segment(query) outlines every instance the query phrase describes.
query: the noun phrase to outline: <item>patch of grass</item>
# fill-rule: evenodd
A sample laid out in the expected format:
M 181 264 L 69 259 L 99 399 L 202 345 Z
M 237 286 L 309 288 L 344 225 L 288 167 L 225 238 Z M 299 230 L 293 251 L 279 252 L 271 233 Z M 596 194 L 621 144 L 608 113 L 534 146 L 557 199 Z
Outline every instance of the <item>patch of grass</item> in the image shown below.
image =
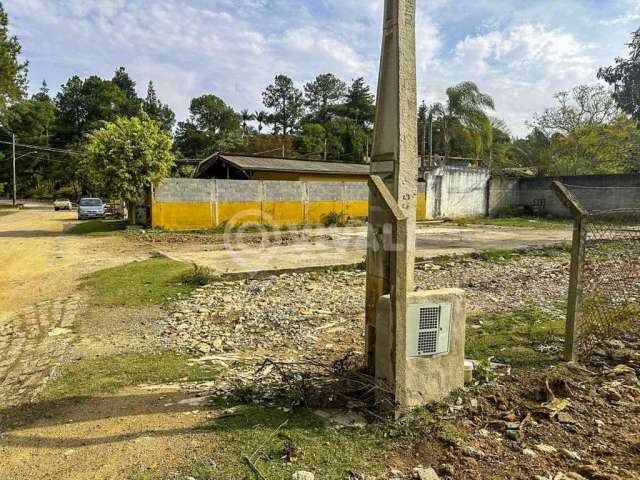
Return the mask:
M 443 421 L 439 426 L 437 434 L 437 438 L 444 443 L 451 446 L 455 446 L 461 444 L 464 439 L 466 438 L 463 432 L 459 429 L 458 429 L 454 423 L 447 421 Z
M 536 346 L 555 344 L 563 341 L 564 335 L 565 320 L 551 315 L 534 306 L 528 306 L 516 311 L 497 314 L 488 317 L 478 316 L 470 318 L 466 338 L 466 357 L 476 360 L 482 361 L 492 356 L 498 361 L 506 363 L 516 367 L 537 367 L 549 365 L 558 361 L 559 357 L 537 351 Z
M 93 305 L 139 307 L 144 306 L 159 305 L 180 293 L 187 293 L 193 290 L 193 286 L 182 283 L 184 275 L 188 273 L 190 268 L 188 264 L 161 257 L 155 257 L 150 259 L 96 272 L 84 277 L 81 286 L 92 294 L 92 301 Z
M 348 218 L 344 214 L 333 211 L 327 214 L 322 216 L 322 224 L 326 227 L 342 227 L 346 226 L 348 222 Z
M 472 218 L 455 220 L 454 223 L 460 226 L 477 225 L 487 225 L 507 227 L 521 227 L 543 229 L 567 229 L 571 227 L 573 221 L 562 219 L 551 219 L 532 217 L 506 217 L 502 218 Z
M 521 253 L 517 251 L 512 250 L 496 249 L 489 249 L 481 252 L 475 253 L 470 254 L 470 258 L 479 259 L 486 262 L 499 263 L 507 263 L 511 261 L 519 259 L 521 257 Z
M 178 355 L 168 350 L 153 354 L 131 354 L 113 355 L 95 358 L 83 359 L 69 365 L 58 378 L 48 383 L 44 393 L 44 397 L 51 400 L 63 399 L 67 397 L 83 397 L 115 392 L 125 387 L 145 383 L 169 383 L 181 380 L 194 381 L 209 380 L 216 374 L 199 366 L 188 364 L 188 357 Z
M 183 476 L 201 480 L 221 480 L 247 478 L 254 478 L 254 474 L 243 460 L 244 455 L 250 457 L 259 450 L 252 460 L 265 477 L 271 480 L 289 480 L 296 470 L 309 470 L 322 480 L 342 480 L 349 477 L 349 470 L 364 475 L 378 475 L 384 471 L 384 452 L 390 441 L 384 438 L 380 430 L 374 427 L 338 430 L 327 427 L 321 419 L 305 408 L 300 408 L 287 412 L 274 408 L 247 407 L 240 408 L 238 416 L 216 421 L 206 428 L 215 435 L 217 447 L 211 461 L 216 467 L 205 464 L 196 464 L 186 468 L 181 472 Z M 288 456 L 295 453 L 295 462 L 288 462 Z
M 210 269 L 206 267 L 200 266 L 194 263 L 192 266 L 192 270 L 189 271 L 180 276 L 179 281 L 181 284 L 186 285 L 197 287 L 206 285 L 212 282 L 215 278 L 215 274 Z
M 125 230 L 126 228 L 126 222 L 118 220 L 92 220 L 88 221 L 84 221 L 74 226 L 67 231 L 67 233 L 75 235 L 93 235 L 109 233 Z

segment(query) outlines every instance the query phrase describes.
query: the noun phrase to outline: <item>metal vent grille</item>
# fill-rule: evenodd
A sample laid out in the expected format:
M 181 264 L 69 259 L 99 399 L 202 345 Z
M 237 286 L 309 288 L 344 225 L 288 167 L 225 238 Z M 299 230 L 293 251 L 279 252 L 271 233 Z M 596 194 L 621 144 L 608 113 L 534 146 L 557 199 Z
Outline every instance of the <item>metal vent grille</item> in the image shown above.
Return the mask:
M 439 329 L 440 317 L 441 313 L 441 309 L 438 305 L 438 307 L 426 307 L 420 309 L 419 326 L 419 330 L 432 329 Z
M 412 357 L 431 356 L 449 353 L 450 336 L 452 313 L 452 303 L 415 303 L 407 305 L 406 342 L 407 356 Z
M 418 354 L 421 355 L 428 354 L 432 354 L 437 351 L 438 333 L 437 331 L 420 331 L 418 337 Z

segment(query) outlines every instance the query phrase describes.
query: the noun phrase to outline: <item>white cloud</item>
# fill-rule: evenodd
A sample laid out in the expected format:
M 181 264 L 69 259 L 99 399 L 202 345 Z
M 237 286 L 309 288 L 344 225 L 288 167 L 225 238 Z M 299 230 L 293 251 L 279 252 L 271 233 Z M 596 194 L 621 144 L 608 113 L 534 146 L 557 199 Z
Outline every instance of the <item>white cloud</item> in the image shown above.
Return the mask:
M 261 109 L 261 92 L 277 73 L 289 74 L 299 85 L 324 72 L 332 72 L 347 80 L 363 75 L 375 90 L 381 34 L 383 0 L 93 0 L 2 0 L 14 30 L 20 37 L 26 57 L 31 60 L 31 77 L 34 88 L 46 77 L 53 89 L 73 74 L 109 76 L 120 65 L 126 66 L 138 83 L 141 95 L 149 79 L 154 80 L 161 98 L 175 109 L 179 118 L 185 118 L 190 98 L 207 92 L 216 94 L 236 108 Z M 612 0 L 597 9 L 580 0 L 524 2 L 515 11 L 512 0 L 433 0 L 417 4 L 417 61 L 420 98 L 430 101 L 441 100 L 447 87 L 464 80 L 472 80 L 497 99 L 497 116 L 504 117 L 518 135 L 525 133 L 524 120 L 550 103 L 554 92 L 595 80 L 596 69 L 624 52 L 629 33 L 623 28 L 597 28 L 603 24 L 629 26 L 640 17 L 639 0 Z
M 493 96 L 496 102 L 496 115 L 505 118 L 516 135 L 524 135 L 527 128 L 525 123 L 535 111 L 542 110 L 552 99 L 552 95 L 559 90 L 568 89 L 579 83 L 594 80 L 596 66 L 590 54 L 591 46 L 581 42 L 571 34 L 561 29 L 549 29 L 542 25 L 520 24 L 465 37 L 457 43 L 449 54 L 443 53 L 421 72 L 430 80 L 429 91 L 422 92 L 429 101 L 443 100 L 446 87 L 464 80 L 471 80 L 477 83 L 481 90 Z

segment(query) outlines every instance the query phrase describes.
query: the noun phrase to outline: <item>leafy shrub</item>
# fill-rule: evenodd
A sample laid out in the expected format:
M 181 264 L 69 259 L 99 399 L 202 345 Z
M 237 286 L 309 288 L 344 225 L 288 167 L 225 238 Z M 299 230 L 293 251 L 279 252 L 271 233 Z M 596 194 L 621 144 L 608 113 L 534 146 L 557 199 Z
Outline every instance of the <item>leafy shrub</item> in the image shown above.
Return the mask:
M 327 227 L 343 227 L 348 223 L 348 218 L 343 214 L 333 211 L 321 217 L 323 224 Z
M 508 218 L 519 217 L 523 216 L 523 209 L 516 207 L 505 207 L 507 208 L 502 208 L 497 211 L 495 215 L 496 218 Z
M 182 275 L 180 279 L 180 283 L 191 286 L 203 286 L 209 284 L 214 280 L 215 276 L 213 272 L 209 268 L 197 265 L 194 262 L 192 270 Z

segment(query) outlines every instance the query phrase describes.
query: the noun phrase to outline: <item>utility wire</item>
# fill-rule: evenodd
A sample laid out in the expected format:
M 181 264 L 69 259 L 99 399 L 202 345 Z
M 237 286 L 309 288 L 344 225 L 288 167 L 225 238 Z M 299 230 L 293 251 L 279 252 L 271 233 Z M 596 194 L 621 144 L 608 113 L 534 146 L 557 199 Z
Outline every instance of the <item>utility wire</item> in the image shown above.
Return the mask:
M 71 155 L 84 156 L 84 155 L 80 153 L 75 151 L 43 146 L 26 144 L 16 143 L 16 147 L 26 148 L 30 148 L 35 150 L 56 153 L 62 153 Z M 4 141 L 0 140 L 0 144 L 12 145 L 12 142 Z

